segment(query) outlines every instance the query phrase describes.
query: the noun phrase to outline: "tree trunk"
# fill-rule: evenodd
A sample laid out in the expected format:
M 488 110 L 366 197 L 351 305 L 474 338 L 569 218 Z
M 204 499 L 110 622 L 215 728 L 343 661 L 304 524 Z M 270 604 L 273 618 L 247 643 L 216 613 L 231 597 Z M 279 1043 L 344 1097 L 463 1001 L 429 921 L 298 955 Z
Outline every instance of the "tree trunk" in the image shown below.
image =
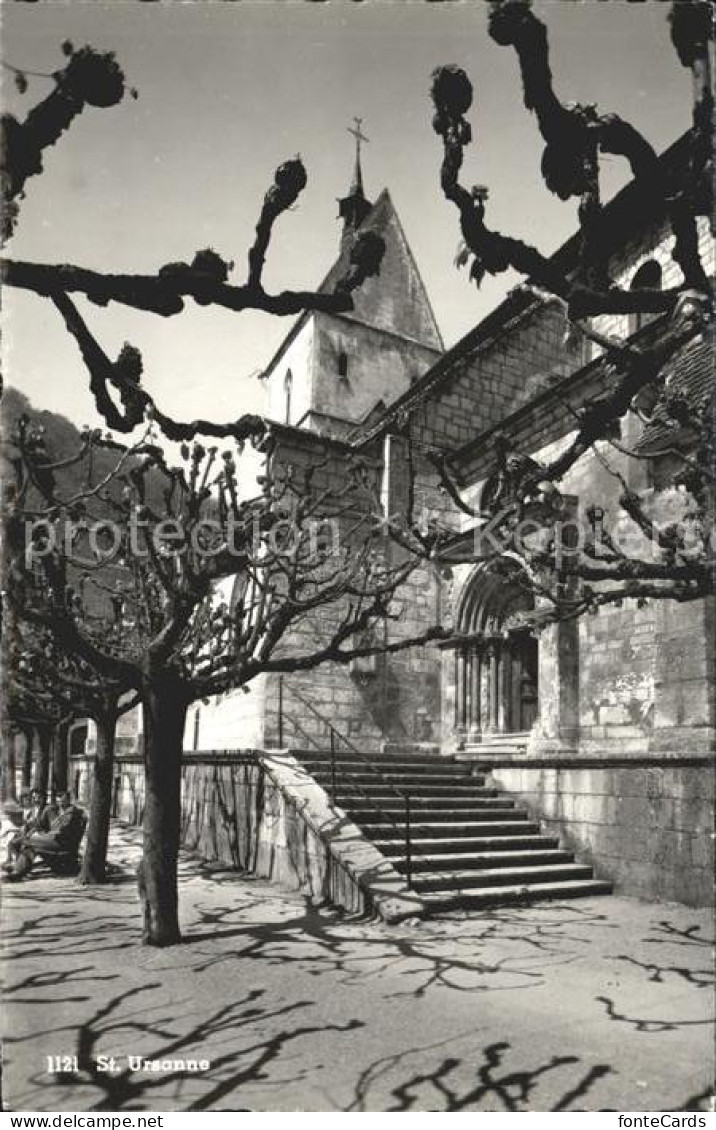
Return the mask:
M 22 731 L 25 741 L 25 747 L 23 752 L 22 769 L 22 787 L 23 791 L 27 791 L 31 788 L 32 782 L 32 765 L 33 757 L 34 729 L 30 726 L 25 726 Z
M 52 745 L 52 788 L 55 796 L 67 791 L 68 787 L 68 725 L 64 722 L 60 722 L 54 731 Z
M 17 801 L 16 774 L 16 733 L 6 724 L 2 725 L 2 800 Z
M 144 915 L 142 943 L 157 946 L 168 946 L 181 942 L 178 915 L 177 871 L 181 817 L 181 767 L 183 740 L 188 701 L 184 688 L 178 681 L 163 675 L 155 679 L 144 698 L 145 782 L 145 805 L 143 825 L 143 855 L 138 871 L 138 887 Z
M 96 718 L 96 744 L 90 805 L 85 848 L 79 882 L 85 885 L 101 884 L 106 881 L 107 850 L 111 811 L 115 737 L 117 716 L 116 710 L 112 709 Z
M 38 730 L 38 754 L 35 767 L 34 787 L 46 795 L 48 790 L 50 761 L 50 754 L 52 739 L 52 731 L 48 725 L 42 725 Z

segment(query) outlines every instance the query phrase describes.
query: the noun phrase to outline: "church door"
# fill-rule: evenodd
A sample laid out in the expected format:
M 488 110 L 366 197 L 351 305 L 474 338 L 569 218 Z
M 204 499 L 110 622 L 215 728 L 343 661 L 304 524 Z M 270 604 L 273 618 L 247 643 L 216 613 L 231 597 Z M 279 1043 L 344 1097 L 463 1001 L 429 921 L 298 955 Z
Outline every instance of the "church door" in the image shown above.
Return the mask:
M 526 734 L 535 723 L 538 707 L 538 642 L 527 630 L 519 626 L 519 613 L 532 607 L 532 597 L 527 583 L 513 562 L 509 561 L 499 570 L 487 572 L 478 569 L 469 584 L 462 599 L 458 617 L 459 634 L 474 636 L 474 641 L 457 649 L 455 677 L 456 691 L 455 727 L 457 735 L 468 742 L 477 742 L 492 734 Z

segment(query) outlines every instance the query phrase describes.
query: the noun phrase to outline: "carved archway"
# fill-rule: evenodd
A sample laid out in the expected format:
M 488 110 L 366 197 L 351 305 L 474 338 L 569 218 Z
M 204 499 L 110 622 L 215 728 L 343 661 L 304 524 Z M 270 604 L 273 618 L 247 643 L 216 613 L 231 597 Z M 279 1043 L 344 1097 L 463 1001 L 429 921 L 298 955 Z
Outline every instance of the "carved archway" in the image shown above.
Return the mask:
M 534 600 L 528 577 L 519 563 L 509 557 L 485 566 L 478 566 L 467 581 L 457 612 L 457 630 L 460 635 L 470 635 L 473 639 L 456 650 L 456 684 L 455 729 L 462 741 L 477 742 L 492 734 L 527 734 L 537 718 L 538 696 L 538 642 L 520 623 L 523 613 L 533 608 Z

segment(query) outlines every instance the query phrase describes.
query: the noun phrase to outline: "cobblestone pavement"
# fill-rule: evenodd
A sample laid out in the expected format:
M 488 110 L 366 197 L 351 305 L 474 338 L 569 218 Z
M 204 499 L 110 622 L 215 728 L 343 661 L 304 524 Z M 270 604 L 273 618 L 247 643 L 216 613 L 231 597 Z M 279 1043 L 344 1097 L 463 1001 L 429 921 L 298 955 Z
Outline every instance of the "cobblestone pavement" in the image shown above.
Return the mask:
M 526 1110 L 707 1110 L 713 1075 L 712 915 L 705 911 L 611 897 L 500 910 L 392 927 L 309 906 L 299 894 L 186 857 L 182 859 L 180 897 L 185 944 L 166 950 L 143 949 L 133 875 L 140 839 L 137 829 L 113 828 L 110 857 L 118 866 L 114 882 L 102 888 L 81 888 L 75 880 L 32 875 L 24 884 L 5 888 L 5 1109 L 30 1111 L 299 1110 L 401 1111 Z M 77 1056 L 77 1070 L 58 1075 L 51 1070 L 56 1056 Z M 160 1070 L 134 1070 L 140 1058 L 163 1061 Z M 208 1069 L 195 1071 L 191 1061 L 209 1061 Z

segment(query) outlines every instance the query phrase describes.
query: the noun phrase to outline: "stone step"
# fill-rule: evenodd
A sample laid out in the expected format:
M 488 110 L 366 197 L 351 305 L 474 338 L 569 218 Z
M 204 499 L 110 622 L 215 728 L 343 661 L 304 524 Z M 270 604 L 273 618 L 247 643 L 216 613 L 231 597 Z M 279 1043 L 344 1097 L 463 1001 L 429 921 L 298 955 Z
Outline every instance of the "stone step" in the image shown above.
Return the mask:
M 411 766 L 435 766 L 449 768 L 459 773 L 469 768 L 452 757 L 435 756 L 420 753 L 412 754 L 404 752 L 397 754 L 387 754 L 377 749 L 357 752 L 338 744 L 336 750 L 336 758 L 342 761 L 358 762 L 366 760 L 376 763 Z M 330 762 L 331 756 L 331 749 L 305 749 L 291 748 L 291 752 L 299 761 Z
M 568 862 L 560 864 L 545 864 L 532 867 L 515 867 L 505 866 L 481 870 L 462 870 L 450 873 L 443 872 L 421 873 L 416 877 L 413 884 L 416 891 L 420 893 L 427 891 L 469 890 L 497 886 L 532 885 L 542 883 L 559 882 L 589 879 L 593 878 L 592 869 L 588 866 Z
M 339 776 L 368 773 L 374 777 L 389 776 L 401 776 L 408 777 L 417 784 L 427 779 L 439 783 L 448 784 L 452 782 L 470 784 L 478 774 L 473 774 L 466 765 L 463 773 L 452 765 L 422 765 L 417 768 L 411 765 L 386 765 L 382 762 L 374 762 L 370 765 L 363 762 L 346 762 L 338 759 L 335 763 L 335 772 Z M 330 759 L 323 762 L 311 762 L 303 759 L 299 764 L 304 766 L 308 773 L 331 773 Z
M 410 795 L 410 811 L 424 815 L 428 812 L 458 812 L 462 816 L 474 811 L 481 812 L 496 808 L 515 808 L 515 800 L 505 797 L 416 797 Z M 354 793 L 351 797 L 337 789 L 337 802 L 343 808 L 353 811 L 374 809 L 378 806 L 390 816 L 403 816 L 405 809 L 403 801 L 392 792 L 383 794 L 382 798 L 373 793 Z
M 503 758 L 507 756 L 518 757 L 522 756 L 526 754 L 526 746 L 521 744 L 511 744 L 503 743 L 498 745 L 491 742 L 469 747 L 468 754 L 465 758 L 465 763 L 470 763 L 473 759 L 474 755 L 478 755 L 483 765 L 488 761 L 490 757 L 498 758 Z
M 539 827 L 537 823 L 529 821 L 526 816 L 520 819 L 518 813 L 516 818 L 509 820 L 493 820 L 453 823 L 427 823 L 420 821 L 411 826 L 411 839 L 433 839 L 474 838 L 482 833 L 492 836 L 522 834 L 539 834 Z M 404 827 L 400 821 L 370 824 L 366 823 L 365 830 L 371 840 L 379 846 L 382 839 L 393 840 L 402 835 Z
M 297 755 L 307 772 L 327 790 L 336 781 L 336 802 L 401 874 L 406 874 L 405 805 L 398 793 L 410 797 L 411 884 L 430 915 L 548 899 L 571 898 L 610 893 L 611 884 L 594 878 L 592 868 L 575 860 L 571 852 L 560 847 L 557 837 L 543 834 L 539 824 L 507 794 L 485 784 L 485 772 L 476 773 L 471 762 L 442 759 L 401 749 L 392 757 L 371 752 L 368 765 L 353 751 L 339 750 L 333 761 L 329 751 L 300 750 Z M 493 736 L 478 749 L 481 755 L 523 750 L 522 735 Z
M 571 852 L 560 849 L 545 849 L 540 846 L 525 850 L 483 851 L 478 850 L 460 855 L 450 852 L 419 855 L 411 860 L 412 873 L 475 871 L 493 868 L 518 866 L 531 867 L 538 867 L 545 864 L 571 863 L 575 860 Z M 393 859 L 393 866 L 401 872 L 405 870 L 405 854 L 404 849 L 400 858 L 388 857 Z
M 504 799 L 473 802 L 467 810 L 457 809 L 453 806 L 442 808 L 431 806 L 427 808 L 411 809 L 411 826 L 426 823 L 443 823 L 452 824 L 457 821 L 468 821 L 527 819 L 527 814 L 515 807 L 514 802 Z M 381 821 L 384 817 L 404 824 L 405 808 L 394 803 L 383 805 L 376 802 L 375 806 L 366 804 L 360 807 L 356 804 L 348 806 L 342 806 L 350 817 L 359 824 L 368 824 Z
M 458 855 L 462 857 L 493 851 L 509 853 L 526 851 L 531 849 L 548 850 L 557 847 L 559 842 L 556 836 L 538 834 L 532 835 L 487 834 L 471 838 L 456 839 L 448 838 L 423 838 L 415 840 L 411 845 L 413 857 L 447 856 Z M 398 867 L 405 856 L 405 838 L 375 838 L 374 841 L 382 853 Z M 469 866 L 461 857 L 461 866 Z
M 531 735 L 529 731 L 521 732 L 492 732 L 485 730 L 479 739 L 472 739 L 468 736 L 465 741 L 465 747 L 471 750 L 479 750 L 488 745 L 498 748 L 504 748 L 508 746 L 512 746 L 523 749 L 527 747 Z
M 608 882 L 595 879 L 578 880 L 492 887 L 482 890 L 466 889 L 441 893 L 427 892 L 421 894 L 421 900 L 429 915 L 448 913 L 463 910 L 475 910 L 502 905 L 526 903 L 535 901 L 574 898 L 610 894 L 613 886 Z
M 486 801 L 485 807 L 471 809 L 468 813 L 456 812 L 452 810 L 423 810 L 411 813 L 410 829 L 428 825 L 445 826 L 452 835 L 455 827 L 494 821 L 498 822 L 528 820 L 528 813 L 509 805 L 510 801 L 502 801 L 500 808 L 489 808 Z M 346 810 L 351 819 L 362 826 L 367 826 L 388 820 L 403 826 L 405 822 L 404 808 L 400 807 L 390 808 L 366 807 L 360 809 L 356 807 Z
M 411 785 L 410 790 L 405 790 L 413 803 L 424 800 L 433 800 L 437 803 L 452 802 L 462 805 L 471 803 L 472 799 L 493 799 L 499 796 L 498 789 L 479 785 L 469 788 L 461 787 L 458 791 L 454 786 L 442 785 Z M 337 783 L 337 798 L 344 797 L 348 800 L 359 799 L 367 794 L 373 799 L 396 799 L 394 793 L 388 789 L 384 782 L 378 781 L 364 786 L 347 785 L 339 779 Z
M 342 771 L 336 770 L 336 782 L 364 784 L 388 781 L 405 790 L 409 789 L 415 782 L 415 776 L 409 772 L 373 772 L 369 770 L 357 771 Z M 443 774 L 420 774 L 420 785 L 448 785 L 457 789 L 465 787 L 471 787 L 484 784 L 484 778 L 470 776 L 458 778 Z M 330 769 L 311 770 L 307 765 L 303 767 L 320 783 L 329 782 L 331 778 Z
M 464 798 L 420 796 L 409 794 L 411 813 L 425 813 L 433 810 L 437 812 L 446 811 L 467 814 L 473 811 L 480 812 L 484 809 L 514 807 L 514 802 L 498 796 L 496 790 L 491 794 Z M 375 805 L 388 812 L 403 816 L 405 809 L 394 793 L 379 793 L 366 791 L 367 795 L 357 792 L 349 795 L 338 787 L 336 794 L 336 803 L 348 811 L 371 808 Z

